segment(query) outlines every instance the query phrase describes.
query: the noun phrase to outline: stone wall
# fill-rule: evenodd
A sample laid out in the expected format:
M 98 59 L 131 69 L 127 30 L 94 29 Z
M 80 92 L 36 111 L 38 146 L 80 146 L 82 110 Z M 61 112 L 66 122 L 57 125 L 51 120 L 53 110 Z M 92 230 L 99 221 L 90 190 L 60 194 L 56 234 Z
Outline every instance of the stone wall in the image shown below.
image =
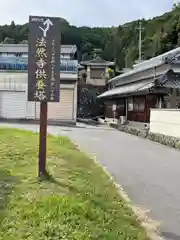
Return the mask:
M 163 134 L 153 133 L 149 132 L 149 129 L 141 129 L 134 127 L 126 125 L 123 125 L 119 126 L 115 124 L 110 124 L 110 126 L 124 132 L 135 135 L 140 137 L 150 139 L 148 140 L 154 141 L 159 143 L 173 148 L 178 149 L 180 150 L 180 138 L 173 137 L 164 135 Z

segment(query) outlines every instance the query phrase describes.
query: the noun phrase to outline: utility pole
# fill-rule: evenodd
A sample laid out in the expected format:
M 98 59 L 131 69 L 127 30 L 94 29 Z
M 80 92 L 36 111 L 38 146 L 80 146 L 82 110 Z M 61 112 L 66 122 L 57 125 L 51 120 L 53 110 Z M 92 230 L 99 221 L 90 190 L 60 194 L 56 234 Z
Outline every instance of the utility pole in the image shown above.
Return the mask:
M 139 63 L 142 59 L 142 32 L 144 29 L 142 26 L 141 20 L 139 23 L 139 27 L 137 29 L 139 32 Z

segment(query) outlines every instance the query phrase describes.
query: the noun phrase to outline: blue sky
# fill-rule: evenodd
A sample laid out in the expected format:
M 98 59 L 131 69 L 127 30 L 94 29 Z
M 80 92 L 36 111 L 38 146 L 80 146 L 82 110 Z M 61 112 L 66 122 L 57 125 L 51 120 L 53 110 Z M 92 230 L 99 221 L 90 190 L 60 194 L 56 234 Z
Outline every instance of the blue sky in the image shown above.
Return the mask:
M 53 16 L 62 17 L 68 20 L 71 24 L 79 26 L 116 26 L 123 23 L 141 18 L 150 18 L 159 15 L 172 9 L 173 3 L 176 1 L 172 0 L 116 0 L 15 0 L 4 0 L 1 6 L 0 25 L 10 23 L 13 19 L 17 23 L 23 23 L 28 21 L 28 15 L 34 15 Z

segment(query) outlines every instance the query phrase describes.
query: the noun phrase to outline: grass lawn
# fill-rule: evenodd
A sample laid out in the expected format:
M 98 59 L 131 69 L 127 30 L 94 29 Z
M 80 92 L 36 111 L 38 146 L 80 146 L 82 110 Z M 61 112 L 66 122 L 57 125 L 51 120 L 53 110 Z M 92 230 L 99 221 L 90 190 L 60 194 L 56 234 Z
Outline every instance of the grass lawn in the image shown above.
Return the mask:
M 115 188 L 105 173 L 91 159 L 81 152 L 65 137 L 60 137 L 48 136 L 48 170 L 53 177 L 43 182 L 38 181 L 37 176 L 38 136 L 37 134 L 20 130 L 0 128 L 0 240 L 20 240 L 24 239 L 31 240 L 132 240 L 148 240 L 145 232 L 141 227 L 135 216 L 118 194 Z

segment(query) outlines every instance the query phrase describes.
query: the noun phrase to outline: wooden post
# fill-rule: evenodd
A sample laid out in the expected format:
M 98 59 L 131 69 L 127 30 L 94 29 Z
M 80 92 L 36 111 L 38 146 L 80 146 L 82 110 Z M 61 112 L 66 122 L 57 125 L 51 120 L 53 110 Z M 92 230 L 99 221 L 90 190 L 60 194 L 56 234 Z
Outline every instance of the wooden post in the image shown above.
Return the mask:
M 60 30 L 60 18 L 55 17 L 41 16 L 29 16 L 29 23 L 28 27 L 29 31 L 28 38 L 28 101 L 32 102 L 36 102 L 40 103 L 40 119 L 39 142 L 39 150 L 38 169 L 38 173 L 39 177 L 46 177 L 48 176 L 46 168 L 46 152 L 47 130 L 47 122 L 48 102 L 60 102 L 60 68 L 59 70 L 60 62 L 61 33 Z
M 46 149 L 47 131 L 47 102 L 41 102 L 40 105 L 40 125 L 39 142 L 39 166 L 38 173 L 39 177 L 46 175 Z

